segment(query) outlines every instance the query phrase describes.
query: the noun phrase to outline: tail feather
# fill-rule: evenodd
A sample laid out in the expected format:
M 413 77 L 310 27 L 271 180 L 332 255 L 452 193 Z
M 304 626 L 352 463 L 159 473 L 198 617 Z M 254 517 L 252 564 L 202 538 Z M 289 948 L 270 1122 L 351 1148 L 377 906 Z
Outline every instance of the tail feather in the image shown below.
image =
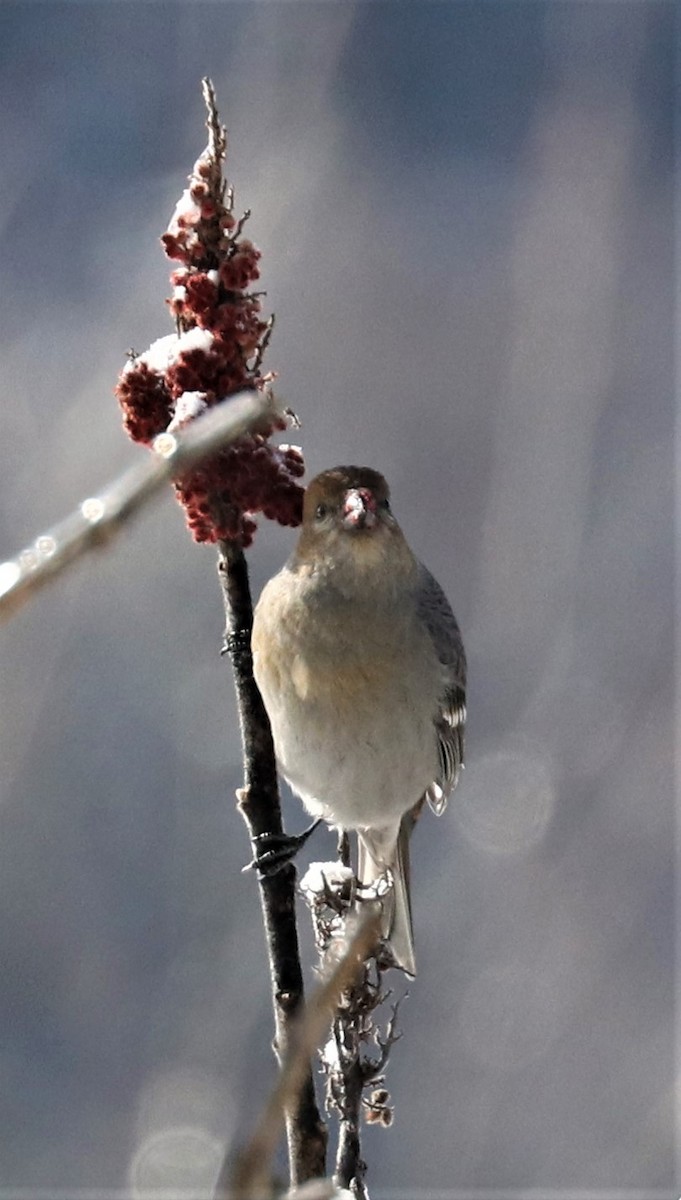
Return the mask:
M 393 879 L 393 886 L 383 899 L 383 934 L 397 966 L 412 976 L 416 974 L 409 882 L 409 839 L 412 823 L 405 818 L 400 824 L 379 829 L 362 829 L 358 831 L 358 878 L 365 887 L 375 882 L 389 869 Z

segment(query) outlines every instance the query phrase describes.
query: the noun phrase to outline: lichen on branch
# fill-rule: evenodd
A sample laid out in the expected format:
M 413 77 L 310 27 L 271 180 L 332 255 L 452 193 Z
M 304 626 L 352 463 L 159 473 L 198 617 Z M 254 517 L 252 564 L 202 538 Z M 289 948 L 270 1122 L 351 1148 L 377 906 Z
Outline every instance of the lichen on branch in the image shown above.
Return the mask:
M 393 1122 L 392 1102 L 385 1084 L 385 1072 L 392 1047 L 401 1036 L 396 1027 L 401 998 L 393 1002 L 393 991 L 384 987 L 385 945 L 379 939 L 364 958 L 352 981 L 340 995 L 327 1042 L 320 1051 L 320 1065 L 326 1080 L 326 1109 L 338 1117 L 339 1132 L 334 1179 L 342 1187 L 349 1188 L 357 1200 L 369 1200 L 364 1179 L 366 1167 L 361 1155 L 360 1133 L 362 1121 L 387 1129 Z M 359 889 L 353 871 L 346 863 L 311 863 L 299 886 L 311 913 L 316 946 L 320 957 L 319 970 L 323 978 L 341 953 L 363 907 L 368 912 L 380 910 L 380 892 L 375 889 Z

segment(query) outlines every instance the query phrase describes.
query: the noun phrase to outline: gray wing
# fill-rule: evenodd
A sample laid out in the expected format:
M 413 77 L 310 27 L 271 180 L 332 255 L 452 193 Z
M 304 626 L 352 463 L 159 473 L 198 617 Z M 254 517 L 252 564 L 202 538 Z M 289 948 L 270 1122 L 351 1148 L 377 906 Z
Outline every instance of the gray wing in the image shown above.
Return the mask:
M 444 811 L 450 793 L 456 785 L 464 759 L 464 739 L 466 715 L 466 660 L 461 633 L 448 600 L 438 583 L 424 566 L 420 564 L 420 579 L 417 603 L 418 613 L 430 633 L 438 658 L 443 667 L 444 683 L 439 712 L 435 720 L 438 741 L 439 763 L 438 775 L 426 792 L 426 797 L 431 808 L 439 815 Z

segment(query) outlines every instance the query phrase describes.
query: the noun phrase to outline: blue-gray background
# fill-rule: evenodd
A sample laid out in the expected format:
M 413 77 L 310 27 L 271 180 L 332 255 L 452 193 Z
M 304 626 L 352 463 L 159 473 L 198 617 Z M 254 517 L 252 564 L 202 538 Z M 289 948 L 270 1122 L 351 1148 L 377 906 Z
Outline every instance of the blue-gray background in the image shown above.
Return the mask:
M 125 352 L 172 330 L 164 306 L 168 267 L 156 242 L 205 139 L 199 77 L 211 74 L 230 133 L 229 173 L 263 255 L 263 283 L 278 320 L 268 365 L 280 371 L 280 394 L 299 412 L 310 471 L 348 460 L 382 467 L 408 537 L 450 594 L 464 631 L 470 659 L 469 769 L 444 819 L 423 819 L 413 847 L 419 976 L 401 1013 L 404 1034 L 389 1067 L 396 1125 L 364 1139 L 373 1192 L 479 1188 L 671 1189 L 674 1181 L 672 483 L 673 288 L 672 127 L 675 14 L 671 3 L 261 3 L 4 3 L 0 9 L 0 345 L 2 380 L 0 557 L 10 554 L 142 453 L 123 439 L 112 389 Z M 222 618 L 212 550 L 195 548 L 169 495 L 103 555 L 85 563 L 2 630 L 0 642 L 0 1186 L 66 1188 L 207 1184 L 225 1144 L 238 1145 L 273 1079 L 269 1001 L 255 882 L 239 872 L 249 848 L 232 800 L 241 769 L 229 670 L 218 658 Z M 263 529 L 250 555 L 255 588 L 284 561 L 293 535 Z M 299 829 L 303 814 L 287 801 L 290 824 Z

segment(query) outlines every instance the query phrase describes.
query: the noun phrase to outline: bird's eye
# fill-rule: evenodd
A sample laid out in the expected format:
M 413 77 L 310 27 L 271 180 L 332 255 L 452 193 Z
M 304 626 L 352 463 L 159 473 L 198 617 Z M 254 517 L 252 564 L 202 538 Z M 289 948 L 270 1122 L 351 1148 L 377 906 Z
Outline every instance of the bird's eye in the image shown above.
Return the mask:
M 323 520 L 326 516 L 328 512 L 328 506 L 322 503 L 317 506 L 315 512 L 315 516 L 317 520 Z
M 389 512 L 391 508 L 390 503 L 388 497 L 382 499 L 380 503 L 380 507 Z

